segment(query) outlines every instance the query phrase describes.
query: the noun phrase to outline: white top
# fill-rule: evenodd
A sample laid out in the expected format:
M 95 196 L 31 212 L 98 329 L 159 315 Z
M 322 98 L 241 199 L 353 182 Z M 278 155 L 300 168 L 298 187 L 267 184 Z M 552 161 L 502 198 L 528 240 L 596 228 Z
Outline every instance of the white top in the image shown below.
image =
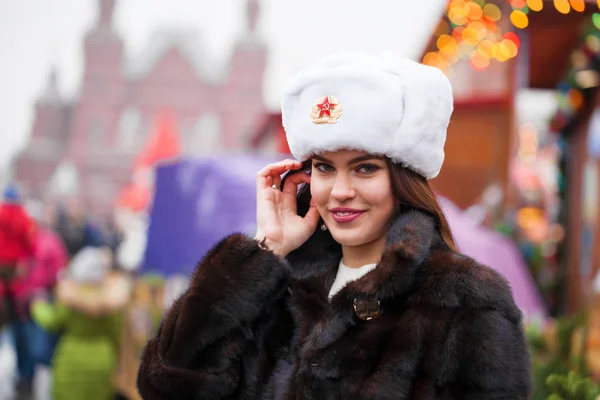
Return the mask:
M 329 297 L 330 299 L 332 297 L 342 289 L 347 284 L 352 281 L 358 280 L 372 270 L 376 268 L 377 264 L 376 263 L 370 264 L 365 265 L 359 268 L 353 268 L 349 267 L 344 264 L 342 259 L 339 264 L 336 278 L 330 290 Z

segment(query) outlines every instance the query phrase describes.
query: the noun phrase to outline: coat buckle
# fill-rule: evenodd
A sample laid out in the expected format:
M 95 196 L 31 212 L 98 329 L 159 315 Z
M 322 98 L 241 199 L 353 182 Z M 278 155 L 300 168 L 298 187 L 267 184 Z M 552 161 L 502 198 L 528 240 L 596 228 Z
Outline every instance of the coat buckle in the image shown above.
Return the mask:
M 355 298 L 353 304 L 354 311 L 357 317 L 362 320 L 367 321 L 371 320 L 377 317 L 381 314 L 381 308 L 380 301 L 376 299 L 365 299 Z

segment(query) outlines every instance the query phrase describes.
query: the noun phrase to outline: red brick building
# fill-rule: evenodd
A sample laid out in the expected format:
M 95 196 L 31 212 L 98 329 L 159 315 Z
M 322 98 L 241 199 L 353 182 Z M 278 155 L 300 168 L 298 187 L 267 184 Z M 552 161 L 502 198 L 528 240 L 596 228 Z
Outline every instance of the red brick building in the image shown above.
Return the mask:
M 267 55 L 266 45 L 258 38 L 256 27 L 259 11 L 259 0 L 247 0 L 247 29 L 235 44 L 227 68 L 216 68 L 203 50 L 203 43 L 193 32 L 169 30 L 155 33 L 142 57 L 132 60 L 125 54 L 123 41 L 111 25 L 116 0 L 97 0 L 99 9 L 97 22 L 86 34 L 83 45 L 84 69 L 78 95 L 70 100 L 63 98 L 58 90 L 56 70 L 51 72 L 45 91 L 36 103 L 29 144 L 16 159 L 15 172 L 17 180 L 26 194 L 41 198 L 78 195 L 96 211 L 105 212 L 109 210 L 119 190 L 129 182 L 135 158 L 149 138 L 159 114 L 167 112 L 174 117 L 183 153 L 196 156 L 221 151 L 237 151 L 254 148 L 251 135 L 266 114 L 262 94 L 263 76 Z M 276 143 L 265 143 L 262 147 L 275 147 Z

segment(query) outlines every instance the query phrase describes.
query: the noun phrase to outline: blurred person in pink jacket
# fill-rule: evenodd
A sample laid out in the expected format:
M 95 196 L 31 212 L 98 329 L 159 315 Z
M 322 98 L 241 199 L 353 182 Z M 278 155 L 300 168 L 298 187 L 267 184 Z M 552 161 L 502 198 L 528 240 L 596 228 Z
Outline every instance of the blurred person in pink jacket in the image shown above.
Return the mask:
M 30 202 L 26 206 L 26 213 L 28 217 L 30 250 L 28 258 L 23 258 L 17 262 L 19 271 L 15 271 L 8 286 L 13 303 L 15 316 L 18 320 L 23 318 L 28 309 L 28 304 L 34 294 L 47 296 L 51 294 L 56 284 L 58 274 L 68 264 L 68 255 L 66 249 L 59 236 L 50 229 L 47 222 L 39 211 L 40 205 Z M 0 298 L 6 295 L 5 286 L 0 284 Z
M 10 292 L 14 300 L 15 317 L 12 326 L 12 330 L 17 360 L 18 379 L 17 388 L 18 399 L 31 399 L 32 387 L 36 364 L 41 364 L 49 366 L 57 336 L 45 331 L 32 320 L 29 311 L 29 307 L 34 298 L 51 299 L 60 273 L 66 266 L 68 262 L 68 253 L 59 236 L 48 227 L 49 223 L 43 216 L 41 203 L 28 202 L 27 210 L 31 216 L 34 227 L 32 234 L 32 246 L 33 256 L 26 265 L 24 271 L 14 278 L 10 285 Z
M 34 256 L 28 272 L 23 278 L 18 280 L 20 286 L 21 292 L 24 297 L 23 301 L 29 302 L 34 295 L 41 295 L 46 297 L 52 294 L 57 283 L 58 277 L 61 272 L 68 264 L 68 253 L 66 248 L 59 235 L 50 228 L 50 221 L 47 221 L 43 212 L 43 205 L 35 202 L 31 202 L 26 205 L 28 210 L 36 224 L 34 239 Z

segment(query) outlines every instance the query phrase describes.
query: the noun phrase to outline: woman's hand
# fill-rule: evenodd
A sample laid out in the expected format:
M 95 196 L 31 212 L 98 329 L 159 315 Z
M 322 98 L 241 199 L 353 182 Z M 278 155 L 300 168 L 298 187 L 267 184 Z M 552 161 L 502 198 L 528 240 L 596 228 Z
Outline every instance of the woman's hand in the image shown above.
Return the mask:
M 320 217 L 315 204 L 311 201 L 310 208 L 305 217 L 297 215 L 296 199 L 298 186 L 302 183 L 310 183 L 310 176 L 302 172 L 293 174 L 286 179 L 283 189 L 279 190 L 281 183 L 281 176 L 285 171 L 299 169 L 303 164 L 294 160 L 286 160 L 281 162 L 270 164 L 257 173 L 257 230 L 256 239 L 265 243 L 267 247 L 277 254 L 283 257 L 303 244 L 311 236 L 315 229 Z

